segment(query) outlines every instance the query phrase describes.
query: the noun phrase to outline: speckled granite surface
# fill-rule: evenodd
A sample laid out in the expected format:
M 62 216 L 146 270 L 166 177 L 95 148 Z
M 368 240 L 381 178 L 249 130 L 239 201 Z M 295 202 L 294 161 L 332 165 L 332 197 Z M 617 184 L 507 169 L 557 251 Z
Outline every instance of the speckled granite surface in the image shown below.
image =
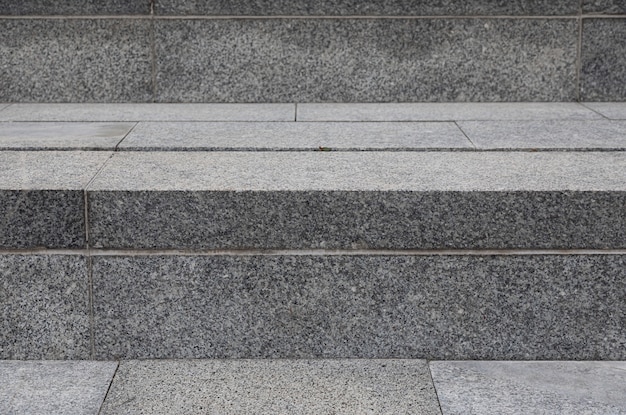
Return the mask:
M 584 13 L 597 14 L 626 14 L 626 1 L 622 0 L 583 0 L 582 5 L 582 9 Z
M 148 15 L 150 12 L 150 0 L 73 0 L 69 1 L 41 0 L 31 0 L 15 1 L 7 0 L 0 2 L 0 15 L 79 15 L 83 16 L 92 15 Z
M 615 19 L 585 19 L 583 25 L 581 75 L 581 99 L 588 101 L 626 101 L 626 18 L 617 18 Z
M 124 413 L 143 414 L 171 414 L 175 413 L 196 414 L 218 413 L 223 414 L 371 414 L 392 414 L 396 413 L 432 415 L 441 414 L 426 361 L 370 360 L 314 360 L 248 361 L 193 360 L 189 361 L 134 361 L 122 362 L 101 413 L 107 415 Z
M 153 92 L 149 26 L 148 20 L 108 19 L 0 19 L 0 60 L 3 64 L 0 68 L 0 101 L 15 102 L 144 102 L 151 101 Z
M 469 19 L 287 19 L 237 20 L 156 20 L 157 102 L 388 102 L 421 101 L 567 101 L 576 98 L 576 21 L 567 19 L 491 20 Z
M 325 0 L 312 2 L 303 0 L 247 0 L 235 2 L 224 0 L 202 1 L 176 0 L 157 0 L 155 4 L 155 13 L 166 15 L 242 15 L 246 16 L 265 15 L 371 15 L 401 16 L 456 15 L 573 15 L 577 13 L 579 4 L 576 0 L 526 0 L 511 2 L 502 2 L 490 0 L 469 2 L 460 0 L 448 0 L 433 2 L 401 0 L 384 1 L 380 0 Z
M 626 339 L 623 323 L 626 316 L 622 303 L 626 290 L 626 264 L 624 255 L 528 256 L 304 256 L 132 256 L 94 257 L 94 311 L 96 357 L 100 359 L 123 358 L 191 358 L 382 357 L 458 359 L 623 359 Z
M 76 359 L 87 359 L 91 358 L 90 335 L 89 285 L 87 271 L 87 259 L 80 255 L 12 255 L 0 254 L 0 359 L 42 359 L 53 360 Z

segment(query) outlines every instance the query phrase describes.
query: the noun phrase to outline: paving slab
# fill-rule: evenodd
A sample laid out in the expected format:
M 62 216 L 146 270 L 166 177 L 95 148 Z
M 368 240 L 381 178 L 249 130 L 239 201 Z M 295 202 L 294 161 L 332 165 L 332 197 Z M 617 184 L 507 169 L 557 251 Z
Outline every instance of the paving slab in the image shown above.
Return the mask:
M 457 124 L 478 149 L 541 149 L 564 150 L 626 150 L 626 122 L 601 120 L 595 121 L 587 121 L 569 120 L 567 121 L 462 121 Z
M 471 152 L 117 152 L 88 188 L 90 240 L 94 247 L 139 249 L 144 248 L 240 249 L 377 248 L 402 249 L 543 248 L 547 249 L 624 248 L 626 243 L 626 191 L 626 152 L 551 152 L 545 153 Z
M 298 254 L 248 255 L 119 254 L 93 257 L 95 351 L 97 359 L 196 358 L 396 358 L 526 360 L 545 359 L 587 360 L 592 359 L 623 360 L 626 355 L 623 299 L 626 294 L 626 255 L 398 255 L 389 254 L 367 255 Z
M 86 257 L 79 255 L 21 255 L 1 254 L 0 262 L 0 359 L 89 359 L 91 352 L 90 342 L 89 293 Z M 7 385 L 5 381 L 0 381 L 0 391 Z M 0 408 L 3 404 L 3 393 L 0 392 Z
M 478 102 L 571 101 L 577 99 L 576 68 L 578 25 L 574 19 L 478 19 L 474 18 L 376 19 L 349 18 L 335 19 L 282 18 L 278 19 L 181 19 L 155 19 L 157 102 Z
M 593 415 L 618 414 L 626 414 L 626 362 L 471 362 L 437 361 L 429 363 L 442 409 L 443 415 L 497 415 L 519 415 L 531 413 L 542 414 L 588 414 Z
M 626 102 L 602 102 L 594 103 L 588 102 L 583 105 L 597 112 L 610 119 L 615 120 L 626 120 Z
M 626 3 L 622 0 L 583 0 L 582 5 L 582 9 L 583 13 L 596 14 L 626 14 Z
M 27 18 L 0 19 L 0 59 L 3 63 L 0 74 L 2 85 L 0 89 L 0 101 L 5 102 L 151 102 L 153 95 L 150 28 L 152 23 L 147 19 L 108 19 L 43 18 L 35 19 Z M 20 2 L 3 2 L 1 4 L 32 4 L 32 1 Z M 61 2 L 45 2 L 54 7 Z M 105 4 L 108 2 L 92 1 L 98 4 Z M 63 2 L 68 5 L 77 2 Z
M 356 103 L 326 104 L 304 103 L 297 106 L 297 121 L 445 121 L 484 120 L 573 120 L 580 119 L 584 120 L 603 119 L 599 115 L 577 103 Z
M 20 415 L 97 415 L 117 367 L 117 362 L 75 361 L 0 361 L 0 410 L 3 414 Z
M 471 144 L 454 123 L 311 123 L 260 123 L 256 122 L 206 123 L 160 123 L 140 123 L 122 143 L 119 149 L 132 150 L 270 150 L 336 151 L 369 150 L 392 150 L 473 148 Z
M 197 360 L 193 361 L 122 361 L 103 407 L 101 414 L 171 414 L 175 413 L 196 414 L 216 413 L 223 414 L 394 414 L 399 413 L 433 415 L 440 413 L 426 361 L 370 360 L 288 360 L 244 361 Z
M 14 104 L 0 113 L 0 120 L 7 121 L 70 121 L 97 122 L 160 121 L 295 121 L 295 104 L 144 104 L 118 103 L 116 104 Z
M 0 104 L 0 111 L 1 111 L 11 105 L 12 104 Z
M 157 15 L 221 15 L 266 16 L 270 15 L 289 16 L 425 16 L 441 15 L 450 16 L 476 15 L 480 16 L 491 15 L 569 15 L 578 13 L 578 3 L 574 0 L 561 0 L 549 2 L 540 2 L 525 0 L 513 3 L 475 2 L 470 3 L 459 0 L 434 3 L 416 2 L 408 2 L 400 0 L 395 0 L 382 2 L 377 0 L 351 1 L 324 0 L 312 3 L 304 0 L 286 1 L 247 1 L 231 2 L 223 0 L 207 2 L 192 2 L 184 0 L 159 1 L 155 5 L 155 11 Z
M 601 19 L 587 18 L 582 21 L 582 30 L 580 85 L 580 99 L 584 101 L 626 101 L 626 56 L 623 52 L 626 48 L 626 16 L 621 18 Z
M 0 151 L 0 248 L 28 248 L 38 247 L 61 248 L 76 248 L 85 246 L 85 214 L 84 189 L 112 153 L 103 151 L 95 152 L 74 151 L 70 152 L 48 151 L 35 152 L 29 151 Z
M 114 150 L 117 145 L 134 127 L 136 123 L 96 123 L 22 122 L 0 122 L 0 150 L 7 150 Z

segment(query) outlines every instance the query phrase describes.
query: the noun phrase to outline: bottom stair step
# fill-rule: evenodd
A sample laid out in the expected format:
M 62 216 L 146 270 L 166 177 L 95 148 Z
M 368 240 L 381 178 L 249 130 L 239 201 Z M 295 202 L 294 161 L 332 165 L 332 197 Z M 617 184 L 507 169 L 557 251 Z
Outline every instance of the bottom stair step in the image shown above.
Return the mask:
M 0 413 L 16 415 L 45 415 L 192 414 L 331 414 L 513 415 L 529 413 L 611 415 L 626 414 L 626 362 L 550 362 L 375 360 L 132 360 L 118 362 L 0 361 Z

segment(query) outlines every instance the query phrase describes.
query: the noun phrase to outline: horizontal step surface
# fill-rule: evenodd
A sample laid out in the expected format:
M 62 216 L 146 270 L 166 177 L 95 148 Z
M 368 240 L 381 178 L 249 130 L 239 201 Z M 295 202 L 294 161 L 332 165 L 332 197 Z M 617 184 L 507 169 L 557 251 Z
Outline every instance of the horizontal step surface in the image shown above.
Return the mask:
M 148 413 L 157 415 L 177 413 L 194 414 L 218 413 L 223 414 L 325 414 L 330 413 L 353 414 L 453 414 L 518 415 L 530 413 L 583 413 L 593 415 L 622 414 L 626 412 L 622 397 L 625 393 L 625 362 L 562 362 L 460 361 L 380 360 L 197 360 L 143 361 L 125 360 L 120 362 L 65 362 L 45 361 L 23 362 L 0 362 L 0 375 L 7 381 L 0 390 L 0 412 L 18 415 L 47 414 L 57 411 L 66 415 Z

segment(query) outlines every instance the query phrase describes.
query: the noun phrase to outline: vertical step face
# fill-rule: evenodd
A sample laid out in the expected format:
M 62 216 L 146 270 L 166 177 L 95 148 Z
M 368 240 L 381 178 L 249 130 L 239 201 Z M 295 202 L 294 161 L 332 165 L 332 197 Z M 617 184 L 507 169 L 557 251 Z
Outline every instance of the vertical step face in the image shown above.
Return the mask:
M 96 358 L 297 358 L 312 357 L 361 358 L 498 359 L 532 360 L 536 359 L 607 360 L 623 359 L 626 342 L 624 299 L 626 292 L 626 264 L 624 255 L 530 256 L 324 256 L 320 255 L 236 256 L 173 256 L 100 256 L 93 258 L 95 343 Z
M 0 102 L 419 102 L 458 101 L 462 102 L 573 101 L 620 101 L 626 99 L 624 63 L 626 12 L 621 1 L 584 1 L 582 6 L 575 0 L 498 2 L 490 0 L 463 2 L 457 0 L 430 4 L 407 1 L 248 1 L 243 2 L 167 0 L 121 2 L 88 1 L 54 4 L 45 1 L 5 2 L 0 7 L 0 61 L 9 63 L 0 69 Z

